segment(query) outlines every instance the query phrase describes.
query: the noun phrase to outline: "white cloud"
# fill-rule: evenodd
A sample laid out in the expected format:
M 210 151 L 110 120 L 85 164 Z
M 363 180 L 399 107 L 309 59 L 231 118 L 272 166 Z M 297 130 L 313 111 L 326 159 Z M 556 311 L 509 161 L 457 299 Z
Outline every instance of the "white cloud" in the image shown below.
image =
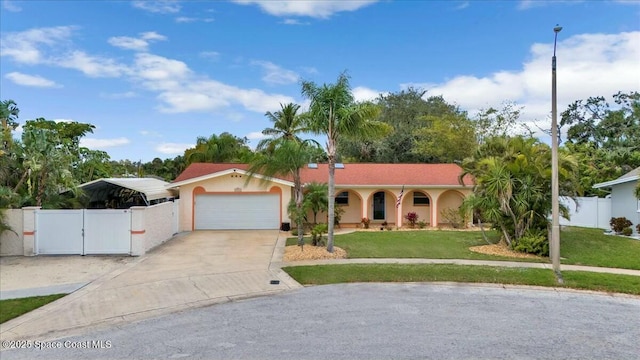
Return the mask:
M 135 8 L 144 10 L 149 12 L 156 13 L 165 14 L 176 13 L 180 11 L 181 7 L 177 0 L 136 0 L 131 3 Z
M 7 78 L 16 84 L 25 86 L 46 88 L 61 87 L 53 81 L 40 76 L 34 75 L 30 75 L 17 72 L 12 72 L 5 75 L 6 79 Z
M 131 91 L 127 91 L 129 92 L 117 93 L 102 93 L 99 95 L 103 98 L 112 99 L 120 99 L 133 98 L 137 96 L 136 92 Z
M 147 51 L 149 46 L 150 42 L 155 41 L 163 41 L 167 39 L 166 37 L 155 32 L 145 32 L 141 33 L 139 38 L 124 36 L 110 37 L 107 42 L 113 46 L 125 49 L 137 51 Z
M 260 140 L 266 138 L 266 137 L 262 132 L 256 131 L 258 132 L 251 132 L 245 135 L 246 138 L 250 140 Z
M 178 17 L 174 20 L 178 23 L 185 23 L 202 22 L 209 23 L 214 21 L 214 19 L 212 18 L 205 18 L 189 17 L 181 16 L 183 17 Z
M 125 145 L 130 143 L 130 140 L 124 137 L 109 139 L 83 138 L 80 141 L 80 146 L 85 147 L 92 149 L 103 149 Z
M 264 74 L 262 78 L 263 81 L 270 84 L 289 84 L 297 82 L 300 77 L 297 73 L 291 70 L 285 69 L 273 63 L 266 61 L 252 61 L 251 64 L 262 67 Z
M 558 109 L 561 111 L 574 101 L 592 96 L 602 96 L 609 97 L 619 91 L 626 92 L 638 89 L 640 82 L 640 67 L 637 62 L 640 57 L 640 31 L 614 34 L 588 34 L 576 35 L 559 42 L 557 48 L 557 69 Z M 412 85 L 428 90 L 424 97 L 442 95 L 449 102 L 456 103 L 474 115 L 479 109 L 491 107 L 500 108 L 503 101 L 514 101 L 524 107 L 521 118 L 524 122 L 543 121 L 550 115 L 551 101 L 551 58 L 553 50 L 553 43 L 533 44 L 530 49 L 530 56 L 519 71 L 500 71 L 485 77 L 467 76 L 458 76 L 440 84 L 403 84 L 402 86 Z
M 204 51 L 199 53 L 199 56 L 205 58 L 213 60 L 218 60 L 220 56 L 220 53 L 215 51 Z
M 469 1 L 463 1 L 454 8 L 457 10 L 461 10 L 469 7 L 470 3 Z
M 142 130 L 141 132 L 140 130 L 140 134 L 144 136 L 151 137 L 162 137 L 162 134 L 159 133 L 155 131 Z
M 381 93 L 384 94 L 384 92 L 379 91 L 365 87 L 361 86 L 359 86 L 352 89 L 352 93 L 354 97 L 355 101 L 359 102 L 366 101 L 371 101 L 376 99 Z
M 161 153 L 164 154 L 170 154 L 168 155 L 176 154 L 180 154 L 184 153 L 185 150 L 189 148 L 193 148 L 196 144 L 173 143 L 161 143 L 163 144 L 158 144 L 155 148 L 156 151 Z
M 328 18 L 334 14 L 339 12 L 350 11 L 354 11 L 376 2 L 378 0 L 359 0 L 353 1 L 349 0 L 339 1 L 314 0 L 304 1 L 293 0 L 287 1 L 253 0 L 232 0 L 236 3 L 243 5 L 250 5 L 254 4 L 259 6 L 262 10 L 271 15 L 278 16 L 306 16 L 316 18 Z
M 301 22 L 300 20 L 296 19 L 286 18 L 288 19 L 284 19 L 281 23 L 280 21 L 281 24 L 290 25 L 308 25 L 311 23 L 307 22 Z
M 0 43 L 0 55 L 9 57 L 17 62 L 32 65 L 42 63 L 46 58 L 41 47 L 45 46 L 50 47 L 66 43 L 70 37 L 75 27 L 69 26 L 59 26 L 61 27 L 36 28 L 21 32 L 10 32 L 2 35 Z
M 2 4 L 4 9 L 11 12 L 21 12 L 22 10 L 22 8 L 17 5 L 12 1 L 8 0 L 2 0 Z
M 108 43 L 113 46 L 125 49 L 140 51 L 146 51 L 148 46 L 148 42 L 142 39 L 125 36 L 121 36 L 117 37 L 112 37 L 108 39 Z
M 75 69 L 90 77 L 118 77 L 128 72 L 129 70 L 127 66 L 118 63 L 113 59 L 89 55 L 83 51 L 75 50 L 68 54 L 63 55 L 56 59 L 52 59 L 52 65 L 56 65 L 65 68 Z

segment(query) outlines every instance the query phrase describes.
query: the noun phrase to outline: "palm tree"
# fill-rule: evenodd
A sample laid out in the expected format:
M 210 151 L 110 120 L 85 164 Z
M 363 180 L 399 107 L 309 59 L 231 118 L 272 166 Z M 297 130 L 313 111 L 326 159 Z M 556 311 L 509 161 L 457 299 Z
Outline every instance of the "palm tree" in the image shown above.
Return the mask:
M 305 210 L 311 210 L 313 214 L 313 222 L 315 226 L 317 223 L 317 214 L 322 211 L 328 211 L 328 190 L 327 184 L 314 182 L 311 182 L 305 186 L 304 191 L 305 196 L 304 198 L 303 207 Z
M 279 139 L 294 140 L 292 141 L 302 142 L 302 139 L 297 135 L 309 131 L 304 125 L 303 120 L 297 113 L 300 108 L 300 105 L 292 103 L 284 105 L 280 103 L 281 110 L 274 112 L 276 113 L 268 112 L 264 115 L 273 123 L 273 128 L 265 128 L 262 132 L 262 134 L 270 137 L 261 140 L 257 146 L 257 150 L 262 150 L 266 149 L 273 144 L 273 141 Z
M 336 151 L 338 143 L 342 137 L 359 138 L 365 138 L 385 134 L 388 130 L 388 125 L 372 120 L 379 114 L 379 108 L 370 102 L 356 103 L 353 96 L 349 82 L 349 76 L 345 73 L 341 73 L 335 84 L 325 84 L 319 86 L 309 81 L 302 81 L 302 95 L 310 100 L 309 110 L 305 115 L 305 120 L 310 130 L 317 134 L 323 134 L 327 136 L 326 148 L 328 157 L 329 178 L 328 185 L 328 216 L 329 214 L 327 241 L 327 251 L 333 252 L 333 236 L 335 224 L 334 202 L 335 196 L 335 173 Z
M 463 172 L 460 178 L 470 173 L 475 179 L 474 194 L 465 200 L 465 205 L 475 209 L 498 230 L 502 232 L 503 237 L 507 244 L 513 247 L 528 233 L 544 234 L 548 226 L 548 216 L 551 210 L 550 178 L 551 180 L 550 159 L 550 148 L 536 139 L 518 136 L 490 138 L 475 152 L 474 156 L 466 159 L 462 164 Z M 559 174 L 561 181 L 561 194 L 568 196 L 575 196 L 577 187 L 577 164 L 571 156 L 562 153 L 559 160 Z M 568 210 L 562 206 L 563 216 L 568 217 Z
M 304 167 L 308 162 L 312 147 L 314 143 L 310 141 L 305 141 L 299 142 L 294 140 L 280 139 L 271 142 L 268 151 L 260 152 L 256 153 L 249 166 L 247 182 L 256 174 L 261 174 L 265 176 L 264 181 L 268 181 L 272 177 L 279 175 L 284 176 L 292 176 L 294 184 L 294 199 L 296 212 L 294 216 L 298 232 L 298 245 L 303 246 L 304 242 L 303 217 L 303 194 L 300 169 Z

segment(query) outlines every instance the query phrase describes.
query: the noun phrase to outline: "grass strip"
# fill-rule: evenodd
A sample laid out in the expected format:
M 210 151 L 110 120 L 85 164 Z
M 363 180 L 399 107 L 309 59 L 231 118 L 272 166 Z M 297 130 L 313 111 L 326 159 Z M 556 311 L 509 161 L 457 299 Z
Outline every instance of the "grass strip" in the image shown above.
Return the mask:
M 55 295 L 39 296 L 15 299 L 0 300 L 0 324 L 33 310 L 65 296 L 67 294 L 53 294 Z
M 557 287 L 561 287 L 640 295 L 640 277 L 628 275 L 620 275 L 571 271 L 563 272 L 565 285 L 559 286 L 552 271 L 544 269 L 496 267 L 488 266 L 447 265 L 431 264 L 346 264 L 339 265 L 296 266 L 282 268 L 291 276 L 302 285 L 317 285 L 358 282 L 450 282 L 489 283 Z

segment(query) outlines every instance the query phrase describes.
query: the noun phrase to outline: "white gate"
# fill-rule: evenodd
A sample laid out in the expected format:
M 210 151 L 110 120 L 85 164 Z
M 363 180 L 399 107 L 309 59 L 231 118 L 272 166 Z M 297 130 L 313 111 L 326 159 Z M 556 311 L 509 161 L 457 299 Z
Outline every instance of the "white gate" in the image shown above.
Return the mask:
M 36 210 L 36 228 L 35 237 L 37 254 L 75 254 L 82 255 L 84 252 L 83 235 L 83 210 Z
M 131 215 L 130 210 L 84 210 L 84 254 L 126 254 L 130 253 L 131 245 Z
M 80 255 L 91 254 L 129 254 L 131 250 L 131 210 L 36 210 L 36 228 L 35 237 L 37 254 L 76 254 Z

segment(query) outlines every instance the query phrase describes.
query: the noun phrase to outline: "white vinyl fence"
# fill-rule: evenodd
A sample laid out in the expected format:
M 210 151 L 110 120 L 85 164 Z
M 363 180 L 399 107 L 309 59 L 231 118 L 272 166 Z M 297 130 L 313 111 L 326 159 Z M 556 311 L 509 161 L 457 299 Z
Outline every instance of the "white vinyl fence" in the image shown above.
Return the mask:
M 606 229 L 610 228 L 609 222 L 611 218 L 611 198 L 585 197 L 581 197 L 577 198 L 577 202 L 568 197 L 561 197 L 560 202 L 566 206 L 568 206 L 570 211 L 570 220 L 560 217 L 560 224 L 563 225 L 584 227 Z
M 0 234 L 0 255 L 7 256 L 23 255 L 27 256 L 40 255 L 129 254 L 133 256 L 139 256 L 170 239 L 178 232 L 178 198 L 173 202 L 166 202 L 147 207 L 141 206 L 124 209 L 43 210 L 37 207 L 28 207 L 21 209 L 5 210 L 5 220 L 13 230 Z
M 35 233 L 36 254 L 76 254 L 80 255 L 95 254 L 129 254 L 131 250 L 131 211 L 127 209 L 117 210 L 90 210 L 86 209 L 72 210 L 40 210 L 35 211 L 36 228 Z

